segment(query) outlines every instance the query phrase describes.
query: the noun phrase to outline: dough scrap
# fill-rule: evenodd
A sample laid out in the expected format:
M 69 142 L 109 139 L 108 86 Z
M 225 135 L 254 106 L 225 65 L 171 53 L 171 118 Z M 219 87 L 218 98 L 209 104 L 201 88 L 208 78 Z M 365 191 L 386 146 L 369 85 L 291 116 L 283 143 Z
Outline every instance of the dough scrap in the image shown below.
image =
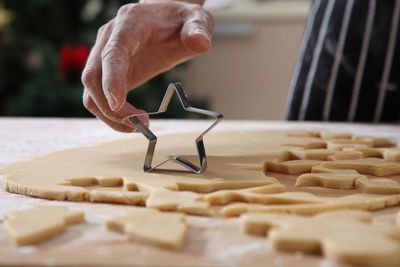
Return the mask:
M 360 174 L 356 171 L 351 169 L 335 169 L 324 167 L 320 165 L 319 165 L 312 167 L 311 172 L 314 173 L 329 173 L 346 174 L 351 174 L 356 175 Z
M 379 158 L 356 158 L 358 159 L 344 160 L 341 159 L 328 161 L 310 160 L 292 160 L 280 162 L 279 161 L 267 160 L 264 163 L 264 173 L 269 171 L 290 174 L 300 174 L 307 173 L 311 172 L 312 168 L 318 166 L 333 169 L 352 169 L 356 171 L 361 174 L 379 176 L 383 176 L 396 175 L 400 174 L 400 164 L 396 162 L 388 162 L 383 159 Z
M 303 174 L 299 176 L 296 180 L 296 186 L 322 186 L 327 188 L 342 189 L 353 189 L 355 184 L 356 180 L 366 176 L 358 174 L 338 173 L 306 173 L 308 174 Z
M 281 161 L 283 161 L 300 159 L 309 160 L 319 160 L 326 161 L 328 157 L 329 156 L 333 154 L 337 153 L 337 151 L 320 148 L 318 149 L 297 149 L 289 150 L 290 154 L 289 158 Z
M 393 162 L 388 162 L 382 159 L 376 158 L 360 158 L 362 159 L 350 160 L 329 161 L 321 164 L 322 168 L 323 167 L 338 169 L 351 169 L 355 170 L 361 174 L 379 176 L 384 176 L 395 175 L 400 174 L 400 164 Z
M 394 180 L 383 178 L 379 178 L 369 179 L 365 177 L 360 179 L 356 180 L 356 188 L 365 193 L 374 194 L 400 194 L 400 183 Z
M 273 184 L 265 186 L 250 188 L 249 189 L 231 190 L 223 190 L 211 193 L 204 195 L 203 199 L 213 205 L 224 205 L 235 201 L 239 201 L 253 203 L 264 203 L 262 204 L 273 203 L 276 199 L 276 193 L 280 193 L 285 191 L 285 186 L 282 184 Z M 282 194 L 277 194 L 278 198 Z
M 312 168 L 312 173 L 302 174 L 296 180 L 296 186 L 322 186 L 327 188 L 342 189 L 351 189 L 355 188 L 365 193 L 374 194 L 400 194 L 400 183 L 392 179 L 380 178 L 376 178 L 370 179 L 354 170 L 340 169 L 331 169 L 320 166 L 316 166 Z
M 382 149 L 382 156 L 385 160 L 392 161 L 400 162 L 400 149 L 398 148 L 389 148 L 385 149 Z
M 288 137 L 319 137 L 320 135 L 320 133 L 319 132 L 305 131 L 287 131 L 285 135 Z
M 358 141 L 359 140 L 367 142 L 372 144 L 373 147 L 384 147 L 391 146 L 393 145 L 389 139 L 382 137 L 363 136 L 359 136 L 355 135 L 350 139 Z
M 184 214 L 179 213 L 161 212 L 156 210 L 135 208 L 134 210 L 125 211 L 122 215 L 108 219 L 106 222 L 106 229 L 122 232 L 130 238 L 148 243 L 154 245 L 172 249 L 180 249 L 184 242 L 187 229 Z
M 343 148 L 343 151 L 346 152 L 360 152 L 364 158 L 371 157 L 383 158 L 383 151 L 377 148 L 373 148 L 364 146 L 352 146 L 354 147 L 349 147 Z
M 84 215 L 82 212 L 74 211 L 69 211 L 68 208 L 60 206 L 51 206 L 37 205 L 25 210 L 9 211 L 4 214 L 4 227 L 7 233 L 15 242 L 19 246 L 30 245 L 35 244 L 41 241 L 64 231 L 67 225 L 79 223 L 84 221 Z
M 358 140 L 338 139 L 332 139 L 334 140 L 329 140 L 325 143 L 327 143 L 327 148 L 333 150 L 337 150 L 339 151 L 345 149 L 343 148 L 360 147 L 372 147 L 373 145 L 373 141 L 371 140 L 362 140 L 364 139 Z
M 358 159 L 363 158 L 363 153 L 362 153 L 358 151 L 348 151 L 344 150 L 342 151 L 337 151 L 337 152 L 333 154 L 328 156 L 327 159 L 329 161 L 347 160 L 354 159 Z
M 151 208 L 157 209 L 163 211 L 179 211 L 188 214 L 207 216 L 213 216 L 214 213 L 210 206 L 208 202 L 202 201 L 203 195 L 198 193 L 186 191 L 173 191 L 165 189 L 159 189 L 152 192 L 149 197 L 146 201 L 146 207 Z
M 346 263 L 373 266 L 398 266 L 400 263 L 400 228 L 393 225 L 375 225 L 371 223 L 372 217 L 370 213 L 362 211 L 346 210 L 329 212 L 319 214 L 313 217 L 309 217 L 280 214 L 246 214 L 241 217 L 241 228 L 246 233 L 262 235 L 268 234 L 268 239 L 276 249 L 290 252 L 299 251 L 307 253 L 320 253 L 330 260 Z
M 285 142 L 282 142 L 278 144 L 281 146 L 298 147 L 306 149 L 325 148 L 326 148 L 327 144 L 326 141 L 323 140 L 319 138 L 313 137 L 306 137 L 300 138 L 302 137 L 299 138 L 294 140 L 290 140 L 290 139 Z
M 346 139 L 350 139 L 352 138 L 352 134 L 344 133 L 336 133 L 324 131 L 321 131 L 319 134 L 320 137 L 325 140 L 336 139 L 342 139 L 340 140 Z
M 313 160 L 293 160 L 289 161 L 279 162 L 268 160 L 264 162 L 264 172 L 276 172 L 290 174 L 298 174 L 307 173 L 311 171 L 312 167 L 319 165 L 320 165 L 325 161 Z
M 213 204 L 226 204 L 234 200 L 239 201 L 262 204 L 291 204 L 314 203 L 322 203 L 328 201 L 334 201 L 334 198 L 321 198 L 314 195 L 310 193 L 304 192 L 288 192 L 267 194 L 263 195 L 257 194 L 258 195 L 240 192 L 236 192 L 228 190 L 219 194 L 219 192 L 212 193 L 205 196 L 206 200 Z M 230 198 L 232 195 L 236 197 L 234 199 Z
M 286 204 L 270 205 L 239 203 L 230 204 L 222 208 L 221 213 L 227 217 L 238 216 L 244 213 L 250 212 L 253 213 L 281 213 L 305 215 L 314 215 L 322 212 L 343 209 L 350 209 L 367 210 L 371 211 L 385 208 L 395 206 L 400 204 L 400 195 L 386 195 L 364 194 L 355 194 L 347 196 L 333 198 L 331 197 L 322 197 L 314 196 L 315 203 L 301 204 Z

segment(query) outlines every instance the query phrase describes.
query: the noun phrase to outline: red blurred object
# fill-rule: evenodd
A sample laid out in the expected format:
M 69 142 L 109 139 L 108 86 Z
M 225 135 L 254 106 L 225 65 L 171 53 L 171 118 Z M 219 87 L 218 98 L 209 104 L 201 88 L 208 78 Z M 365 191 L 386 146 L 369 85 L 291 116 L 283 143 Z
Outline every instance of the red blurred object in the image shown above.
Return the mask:
M 66 76 L 75 71 L 81 73 L 85 67 L 86 61 L 89 55 L 90 51 L 89 47 L 85 45 L 69 46 L 71 45 L 63 45 L 60 47 L 59 58 L 59 67 L 62 74 Z

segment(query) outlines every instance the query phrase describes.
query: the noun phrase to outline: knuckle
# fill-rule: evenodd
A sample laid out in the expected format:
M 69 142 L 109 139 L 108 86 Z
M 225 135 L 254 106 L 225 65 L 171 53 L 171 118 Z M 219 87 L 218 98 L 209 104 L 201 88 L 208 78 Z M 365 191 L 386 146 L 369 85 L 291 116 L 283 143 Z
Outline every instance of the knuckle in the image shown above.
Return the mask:
M 114 43 L 112 44 L 107 44 L 106 46 L 101 53 L 101 58 L 103 61 L 108 59 L 117 57 L 120 53 L 118 48 L 116 44 Z
M 124 4 L 126 5 L 122 5 L 119 9 L 117 15 L 119 17 L 132 14 L 132 12 L 136 12 L 137 9 L 140 4 Z
M 100 27 L 97 33 L 97 39 L 105 34 L 107 34 L 111 33 L 112 30 L 114 26 L 114 19 L 105 24 Z
M 123 57 L 127 55 L 126 47 L 119 45 L 119 42 L 111 41 L 106 46 L 101 53 L 101 58 L 102 62 L 106 62 L 109 64 L 114 65 L 112 64 L 117 65 L 121 64 L 121 61 Z
M 130 8 L 131 8 L 131 4 L 124 4 L 126 5 L 122 5 L 119 9 L 117 15 L 118 16 L 122 16 L 129 12 Z
M 108 24 L 104 24 L 106 25 L 101 26 L 98 31 L 98 36 L 104 34 L 105 30 L 106 32 L 109 27 Z
M 94 104 L 90 96 L 89 95 L 89 94 L 84 93 L 82 98 L 83 104 L 86 109 L 91 111 L 92 109 L 93 111 L 94 105 Z
M 81 80 L 84 86 L 89 88 L 96 83 L 96 81 L 98 78 L 101 71 L 98 67 L 93 66 L 89 66 L 87 65 L 83 71 L 82 73 Z
M 108 109 L 104 110 L 102 110 L 103 115 L 109 119 L 115 121 L 116 121 L 115 117 L 112 111 Z

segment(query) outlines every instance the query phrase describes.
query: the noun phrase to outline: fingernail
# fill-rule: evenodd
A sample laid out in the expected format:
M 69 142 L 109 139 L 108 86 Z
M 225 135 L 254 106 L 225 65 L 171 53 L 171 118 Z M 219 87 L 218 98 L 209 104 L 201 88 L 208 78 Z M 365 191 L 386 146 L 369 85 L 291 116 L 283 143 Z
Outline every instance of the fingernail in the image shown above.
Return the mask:
M 211 35 L 207 32 L 209 31 L 207 31 L 202 28 L 195 28 L 192 32 L 192 34 L 200 34 L 204 36 L 209 40 L 211 39 L 210 36 Z
M 106 96 L 108 103 L 112 111 L 115 111 L 118 107 L 118 102 L 116 97 L 111 92 L 106 95 Z

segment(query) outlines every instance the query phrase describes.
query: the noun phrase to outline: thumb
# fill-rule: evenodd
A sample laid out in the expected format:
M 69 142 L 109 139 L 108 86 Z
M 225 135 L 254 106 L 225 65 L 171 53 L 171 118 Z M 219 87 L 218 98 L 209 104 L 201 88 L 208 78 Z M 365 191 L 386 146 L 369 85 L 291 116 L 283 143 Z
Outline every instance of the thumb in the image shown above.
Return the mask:
M 185 47 L 192 51 L 196 53 L 200 53 L 205 52 L 209 50 L 211 46 L 211 40 L 213 28 L 213 20 L 211 15 L 201 7 L 195 9 L 191 9 L 185 19 L 184 24 L 182 28 L 181 35 L 181 40 Z

